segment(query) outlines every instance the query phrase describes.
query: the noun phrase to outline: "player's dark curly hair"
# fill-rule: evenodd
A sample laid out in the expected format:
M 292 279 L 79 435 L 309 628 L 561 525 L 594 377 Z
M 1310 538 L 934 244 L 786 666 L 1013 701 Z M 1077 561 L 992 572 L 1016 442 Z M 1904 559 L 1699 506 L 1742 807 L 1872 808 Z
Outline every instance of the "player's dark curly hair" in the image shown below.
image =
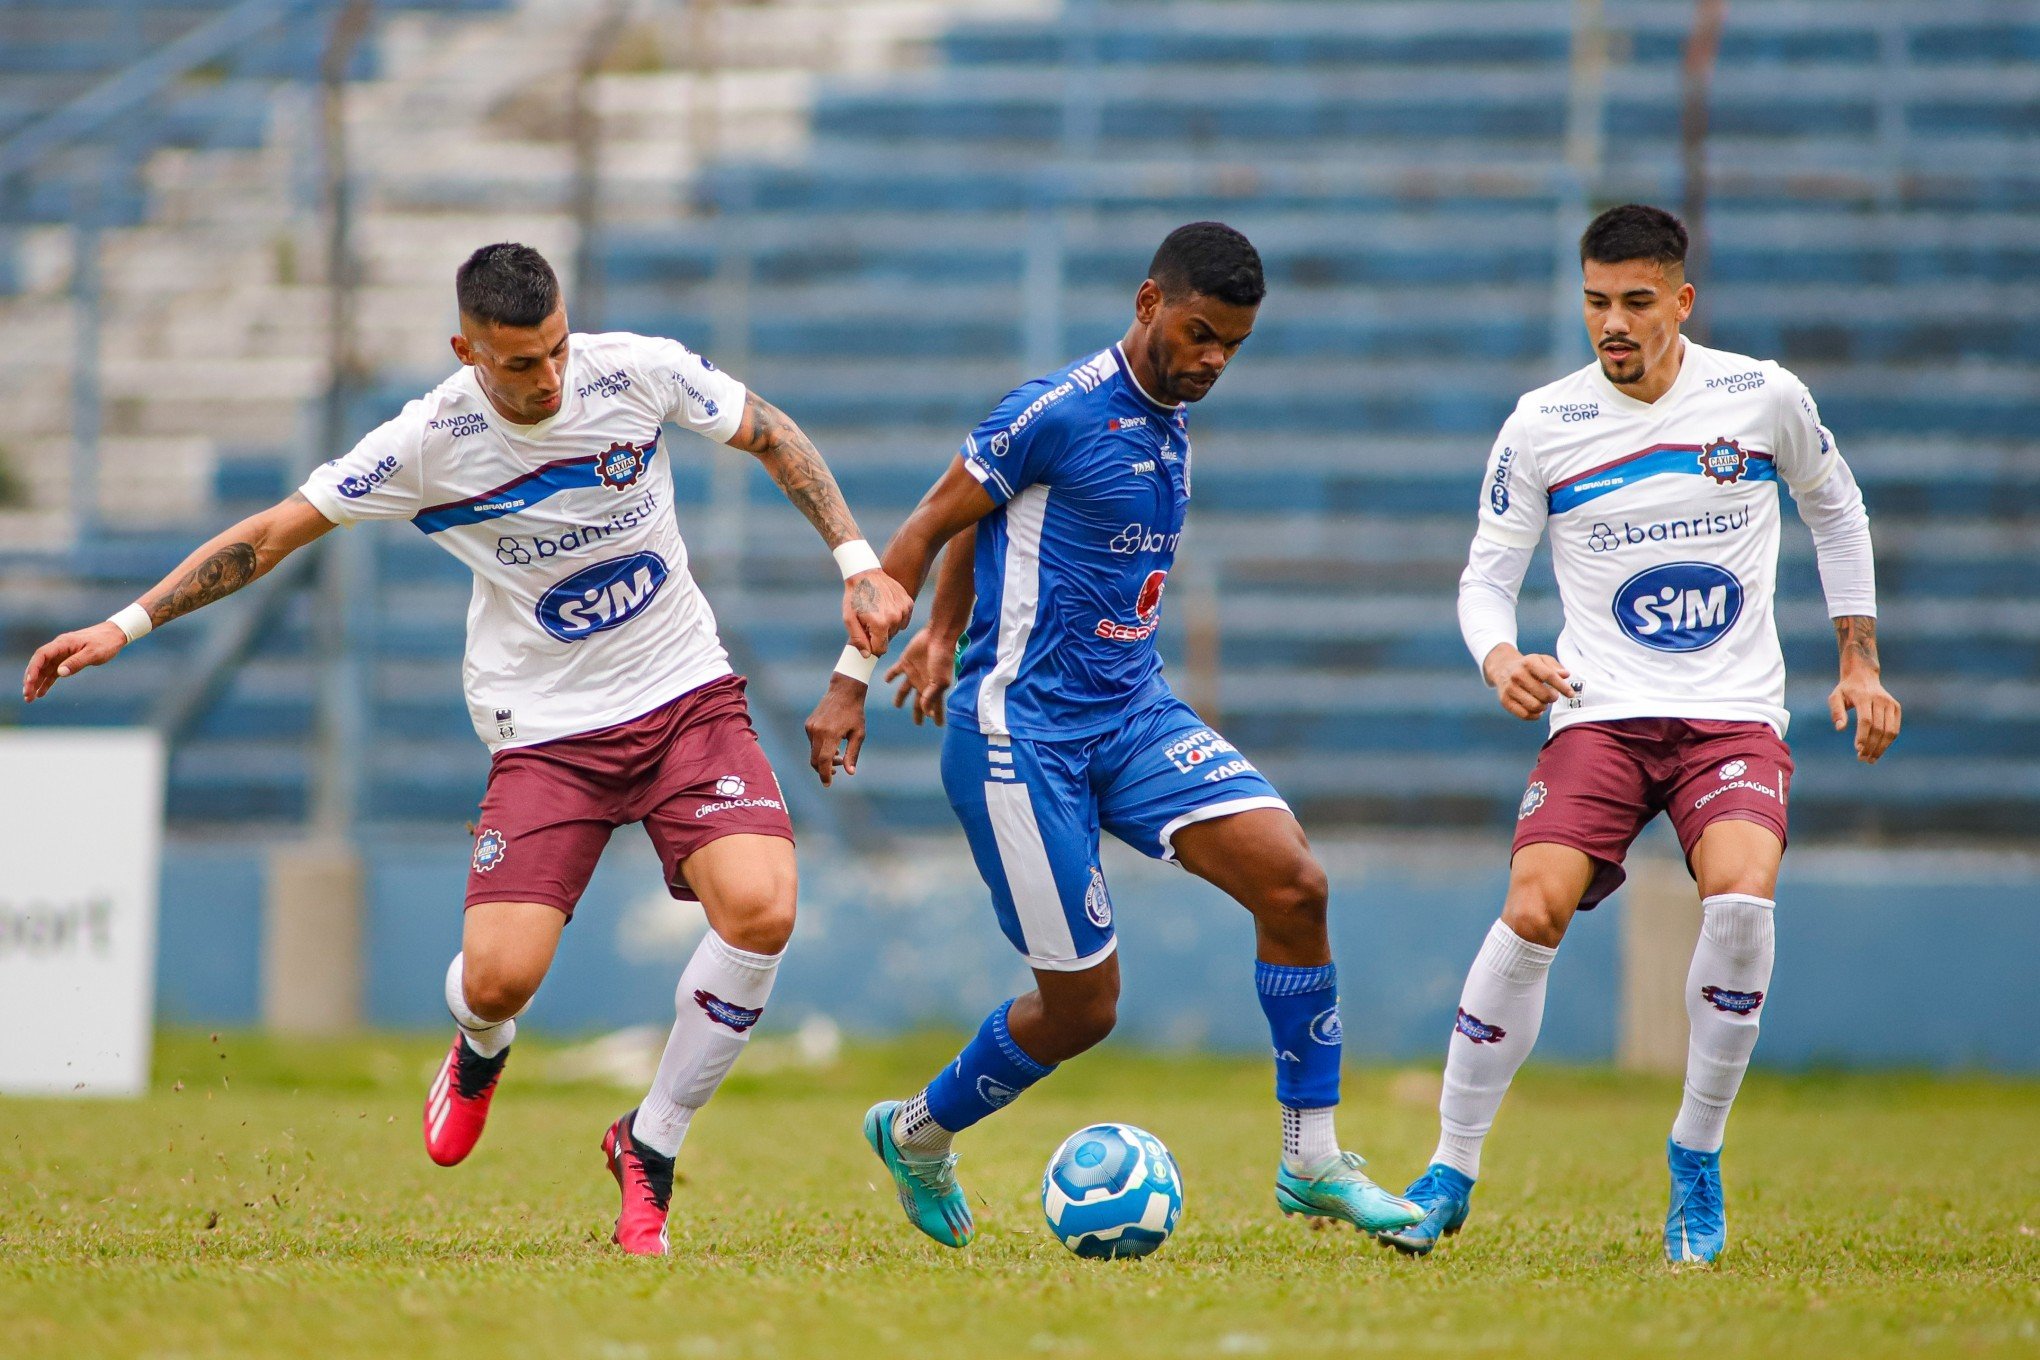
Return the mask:
M 1638 259 L 1652 260 L 1666 267 L 1685 263 L 1689 244 L 1688 233 L 1682 222 L 1669 212 L 1653 206 L 1631 203 L 1608 209 L 1592 220 L 1580 239 L 1581 263 L 1615 264 Z
M 1217 221 L 1201 221 L 1179 227 L 1164 240 L 1150 264 L 1148 277 L 1158 285 L 1166 298 L 1188 293 L 1206 296 L 1237 306 L 1257 306 L 1264 298 L 1266 289 L 1261 260 L 1254 246 L 1238 231 Z
M 560 285 L 554 270 L 537 250 L 518 243 L 496 243 L 477 249 L 460 267 L 455 281 L 460 314 L 485 323 L 525 328 L 539 326 L 560 304 Z

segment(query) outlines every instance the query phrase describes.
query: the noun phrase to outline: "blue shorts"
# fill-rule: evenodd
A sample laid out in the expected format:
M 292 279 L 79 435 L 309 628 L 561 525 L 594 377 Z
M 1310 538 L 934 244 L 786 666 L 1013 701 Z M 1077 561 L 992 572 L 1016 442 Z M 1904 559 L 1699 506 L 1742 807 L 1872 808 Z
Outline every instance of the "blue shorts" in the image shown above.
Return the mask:
M 1184 825 L 1259 808 L 1288 808 L 1264 776 L 1187 705 L 1172 696 L 1130 715 L 1122 726 L 1101 734 L 1061 741 L 992 736 L 952 726 L 943 740 L 942 771 L 946 794 L 961 820 L 981 876 L 990 890 L 1002 930 L 1033 968 L 1075 972 L 1102 962 L 1116 947 L 1111 904 L 1099 861 L 1100 828 L 1151 857 L 1172 860 L 1171 838 Z

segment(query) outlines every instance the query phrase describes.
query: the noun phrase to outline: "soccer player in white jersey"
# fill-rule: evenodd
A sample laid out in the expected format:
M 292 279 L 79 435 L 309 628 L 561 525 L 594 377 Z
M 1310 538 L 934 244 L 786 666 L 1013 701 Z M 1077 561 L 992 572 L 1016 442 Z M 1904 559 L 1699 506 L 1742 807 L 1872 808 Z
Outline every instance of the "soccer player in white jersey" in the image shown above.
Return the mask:
M 630 1254 L 664 1255 L 675 1159 L 692 1116 L 716 1090 L 760 1017 L 795 920 L 796 872 L 790 820 L 705 600 L 689 574 L 668 469 L 658 459 L 667 422 L 753 453 L 834 551 L 845 582 L 843 614 L 852 647 L 878 654 L 911 614 L 911 598 L 878 567 L 820 454 L 785 414 L 677 342 L 625 333 L 570 334 L 557 277 L 536 250 L 503 243 L 478 249 L 457 271 L 460 371 L 312 475 L 295 495 L 206 542 L 157 587 L 106 622 L 60 636 L 37 651 L 25 671 L 24 698 L 37 700 L 60 678 L 108 661 L 145 632 L 239 589 L 339 524 L 406 519 L 474 571 L 463 680 L 473 723 L 493 754 L 467 886 L 462 949 L 448 968 L 445 997 L 459 1028 L 424 1106 L 423 1133 L 432 1160 L 453 1166 L 476 1146 L 521 1013 L 537 990 L 602 849 L 616 826 L 643 822 L 676 898 L 701 902 L 710 929 L 678 981 L 675 1021 L 649 1094 L 605 1132 L 602 1149 L 623 1196 L 614 1239 Z
M 1899 732 L 1900 706 L 1879 681 L 1871 543 L 1861 494 L 1804 384 L 1776 363 L 1705 348 L 1680 336 L 1695 296 L 1683 273 L 1688 236 L 1677 218 L 1657 208 L 1629 204 L 1601 214 L 1583 234 L 1584 314 L 1596 360 L 1522 399 L 1497 438 L 1482 487 L 1477 532 L 1460 586 L 1459 617 L 1469 648 L 1506 711 L 1528 721 L 1550 713 L 1551 730 L 1520 806 L 1506 901 L 1466 980 L 1449 1046 L 1441 1102 L 1441 1138 L 1430 1167 L 1406 1193 L 1428 1216 L 1383 1241 L 1420 1255 L 1465 1223 L 1483 1143 L 1511 1079 L 1531 1050 L 1541 1023 L 1548 969 L 1575 911 L 1593 908 L 1622 882 L 1625 850 L 1659 810 L 1669 814 L 1702 898 L 1703 924 L 1685 989 L 1691 1034 L 1684 1098 L 1668 1143 L 1671 1191 L 1663 1243 L 1672 1262 L 1714 1261 L 1727 1240 L 1719 1165 L 1725 1122 L 1749 1061 L 1772 979 L 1774 886 L 1785 843 L 1792 760 L 1785 742 L 1784 669 L 1772 611 L 1782 481 L 1814 535 L 1822 584 L 1840 643 L 1840 678 L 1829 699 L 1836 731 L 1857 711 L 1856 754 L 1875 763 Z M 1554 656 L 1519 652 L 1514 604 L 1536 543 L 1548 534 L 1565 620 Z

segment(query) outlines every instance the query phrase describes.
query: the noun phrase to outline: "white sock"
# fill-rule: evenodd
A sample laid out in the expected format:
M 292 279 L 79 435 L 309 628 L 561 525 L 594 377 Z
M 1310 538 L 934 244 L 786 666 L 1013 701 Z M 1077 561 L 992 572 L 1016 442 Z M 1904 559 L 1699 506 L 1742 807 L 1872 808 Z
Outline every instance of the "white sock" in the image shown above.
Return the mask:
M 1335 1107 L 1301 1109 L 1283 1105 L 1281 1109 L 1283 1137 L 1282 1159 L 1285 1168 L 1293 1174 L 1307 1176 L 1320 1169 L 1340 1153 L 1335 1127 Z
M 641 1102 L 631 1129 L 634 1139 L 669 1158 L 678 1152 L 694 1114 L 710 1099 L 740 1054 L 768 998 L 783 954 L 763 955 L 735 948 L 711 931 L 703 938 L 681 977 L 676 992 L 676 1018 L 650 1091 Z
M 1547 975 L 1557 949 L 1527 942 L 1498 920 L 1492 927 L 1467 977 L 1449 1044 L 1440 1103 L 1441 1136 L 1432 1160 L 1477 1179 L 1482 1145 L 1516 1071 L 1531 1052 L 1543 1019 Z
M 447 971 L 445 982 L 445 1000 L 470 1049 L 483 1058 L 495 1058 L 514 1041 L 516 1030 L 515 1017 L 496 1022 L 484 1020 L 473 1012 L 467 1004 L 464 991 L 464 954 L 456 954 Z
M 928 1109 L 925 1089 L 898 1107 L 894 1114 L 892 1132 L 895 1143 L 901 1150 L 911 1153 L 917 1158 L 930 1158 L 947 1156 L 951 1150 L 954 1134 L 937 1123 Z
M 1739 894 L 1722 894 L 1703 899 L 1703 922 L 1687 981 L 1686 1002 L 1690 1024 L 1689 1058 L 1682 1105 L 1672 1130 L 1673 1141 L 1690 1151 L 1717 1152 L 1723 1145 L 1726 1122 L 1758 1037 L 1761 1006 L 1770 987 L 1775 951 L 1774 900 Z

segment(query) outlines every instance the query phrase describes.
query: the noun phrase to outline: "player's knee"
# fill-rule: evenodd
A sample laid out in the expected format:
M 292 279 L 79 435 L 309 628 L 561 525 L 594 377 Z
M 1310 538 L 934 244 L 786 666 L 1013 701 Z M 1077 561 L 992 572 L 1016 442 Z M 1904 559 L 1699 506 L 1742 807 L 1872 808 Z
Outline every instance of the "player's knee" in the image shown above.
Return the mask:
M 1118 997 L 1115 990 L 1100 988 L 1074 996 L 1059 998 L 1045 1007 L 1045 1013 L 1067 1053 L 1073 1055 L 1095 1046 L 1108 1037 L 1116 1026 Z
M 1318 933 L 1324 930 L 1328 913 L 1329 885 L 1327 874 L 1312 856 L 1304 855 L 1297 858 L 1261 895 L 1259 915 L 1267 926 L 1281 933 Z
M 1502 913 L 1502 922 L 1522 940 L 1549 948 L 1555 948 L 1562 940 L 1573 913 L 1572 904 L 1562 903 L 1539 886 L 1533 885 L 1512 885 Z
M 733 905 L 735 909 L 727 913 L 723 928 L 718 931 L 729 945 L 753 953 L 773 955 L 785 951 L 794 930 L 797 912 L 795 891 L 789 885 L 782 891 L 761 891 Z
M 461 986 L 468 1007 L 478 1018 L 495 1023 L 514 1017 L 527 1006 L 542 980 L 543 972 L 521 967 L 510 961 L 492 963 L 469 956 L 465 962 Z

